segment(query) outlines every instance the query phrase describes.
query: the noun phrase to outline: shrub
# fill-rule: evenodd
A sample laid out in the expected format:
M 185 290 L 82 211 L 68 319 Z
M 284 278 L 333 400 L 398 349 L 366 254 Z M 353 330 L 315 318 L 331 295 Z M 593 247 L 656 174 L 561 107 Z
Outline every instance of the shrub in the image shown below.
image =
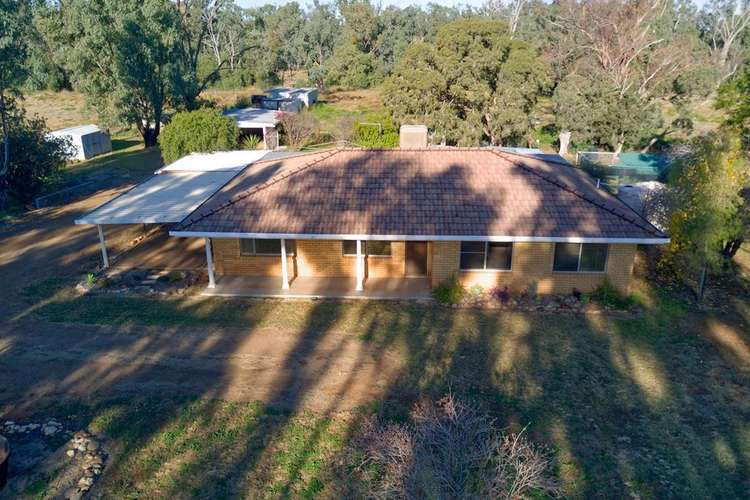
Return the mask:
M 223 116 L 218 110 L 207 108 L 187 112 L 182 112 L 175 114 L 170 123 L 165 126 L 158 139 L 164 161 L 168 164 L 190 153 L 232 150 L 237 148 L 240 130 L 231 118 Z
M 354 129 L 354 140 L 359 146 L 367 148 L 395 148 L 399 146 L 399 132 L 394 125 L 391 119 L 387 114 L 381 113 L 369 115 L 364 120 L 356 125 Z
M 353 441 L 355 447 L 365 455 L 365 463 L 375 465 L 369 495 L 375 498 L 522 498 L 534 495 L 559 496 L 562 492 L 559 485 L 550 475 L 551 461 L 546 451 L 528 442 L 522 434 L 504 433 L 495 428 L 494 420 L 473 406 L 462 403 L 449 394 L 436 404 L 420 403 L 412 411 L 410 424 L 383 424 L 372 418 L 365 420 L 360 432 Z
M 457 304 L 462 300 L 466 292 L 464 288 L 458 280 L 454 278 L 453 280 L 442 283 L 435 287 L 432 293 L 433 297 L 439 302 L 446 304 Z
M 636 303 L 632 296 L 625 296 L 609 282 L 605 281 L 602 285 L 589 294 L 590 299 L 598 303 L 603 306 L 615 309 L 627 309 L 631 307 Z
M 8 195 L 18 202 L 24 203 L 29 201 L 57 179 L 62 168 L 73 152 L 70 142 L 64 139 L 49 137 L 47 127 L 43 119 L 37 117 L 27 118 L 24 110 L 16 106 L 14 101 L 10 100 L 7 105 L 8 109 L 9 141 L 10 146 L 8 171 L 0 177 L 0 210 L 8 208 Z M 4 153 L 2 145 L 0 145 L 0 165 Z
M 252 134 L 246 136 L 242 139 L 241 144 L 242 149 L 247 150 L 256 150 L 262 139 L 262 137 Z
M 506 286 L 501 289 L 498 287 L 492 288 L 491 295 L 498 300 L 503 304 L 507 304 L 510 299 L 510 292 L 507 286 Z
M 319 122 L 311 112 L 304 110 L 298 113 L 284 113 L 279 122 L 283 131 L 287 144 L 294 149 L 299 149 L 310 141 L 318 132 L 320 128 Z

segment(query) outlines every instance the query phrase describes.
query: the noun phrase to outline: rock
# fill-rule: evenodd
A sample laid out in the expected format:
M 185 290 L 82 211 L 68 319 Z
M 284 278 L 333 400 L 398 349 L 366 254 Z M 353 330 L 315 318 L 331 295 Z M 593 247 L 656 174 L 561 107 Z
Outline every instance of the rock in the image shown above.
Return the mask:
M 66 455 L 71 458 L 75 456 L 75 450 L 73 449 L 69 449 L 68 451 L 67 449 Z
M 38 429 L 42 426 L 40 424 L 32 423 L 27 426 L 29 430 L 33 431 Z
M 77 445 L 78 452 L 79 451 L 84 452 L 86 451 L 86 447 L 85 443 L 81 443 Z
M 95 451 L 99 449 L 99 445 L 96 441 L 92 440 L 91 440 L 87 443 L 86 447 L 88 451 Z
M 4 425 L 7 427 L 13 426 L 15 423 L 14 421 L 8 420 L 6 420 Z

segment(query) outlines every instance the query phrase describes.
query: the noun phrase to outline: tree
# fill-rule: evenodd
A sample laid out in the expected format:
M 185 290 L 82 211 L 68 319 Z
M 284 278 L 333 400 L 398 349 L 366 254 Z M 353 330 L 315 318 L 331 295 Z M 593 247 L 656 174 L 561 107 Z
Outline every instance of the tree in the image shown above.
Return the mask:
M 441 138 L 452 144 L 475 145 L 487 142 L 493 145 L 500 145 L 507 142 L 521 143 L 532 126 L 530 117 L 539 97 L 547 89 L 548 81 L 547 68 L 534 49 L 524 42 L 510 39 L 507 27 L 502 21 L 467 19 L 446 24 L 439 29 L 434 43 L 416 43 L 409 48 L 384 89 L 383 100 L 398 121 L 426 123 Z
M 25 116 L 24 110 L 16 108 L 10 114 L 10 142 L 13 146 L 7 176 L 7 186 L 8 194 L 17 200 L 24 203 L 30 201 L 41 192 L 45 185 L 55 178 L 73 152 L 71 144 L 65 139 L 48 137 L 49 132 L 44 121 L 38 117 L 29 119 Z
M 177 12 L 169 0 L 74 0 L 67 10 L 66 29 L 75 34 L 75 42 L 69 52 L 69 63 L 73 69 L 75 86 L 86 94 L 91 107 L 96 110 L 104 123 L 135 125 L 142 136 L 147 147 L 154 146 L 161 129 L 162 119 L 166 105 L 182 106 L 182 92 L 188 85 L 183 77 L 178 44 L 180 37 Z
M 685 154 L 674 162 L 670 172 L 670 182 L 673 186 L 674 208 L 670 226 L 671 240 L 669 256 L 687 276 L 699 270 L 697 293 L 699 300 L 703 297 L 708 270 L 718 270 L 724 262 L 724 251 L 728 243 L 737 237 L 737 219 L 741 214 L 743 203 L 742 190 L 747 188 L 750 175 L 746 158 L 741 148 L 739 139 L 728 134 L 713 134 L 693 140 Z
M 732 77 L 747 59 L 749 50 L 747 46 L 743 46 L 743 38 L 747 33 L 750 26 L 750 3 L 746 0 L 712 0 L 705 4 L 699 21 L 703 37 L 710 46 L 715 64 L 720 73 L 720 83 Z
M 608 83 L 607 79 L 594 73 L 590 76 L 572 73 L 557 86 L 552 99 L 556 127 L 564 133 L 569 132 L 574 143 L 580 146 L 604 147 L 618 152 L 626 144 L 637 144 L 655 135 L 661 125 L 661 115 L 655 104 L 645 105 L 632 91 L 622 95 Z
M 326 71 L 325 64 L 332 55 L 336 41 L 339 35 L 341 27 L 334 7 L 327 4 L 320 4 L 318 0 L 315 0 L 313 7 L 307 16 L 303 33 L 305 49 L 307 56 L 306 67 L 311 80 L 321 86 Z
M 716 101 L 717 108 L 725 111 L 726 115 L 725 125 L 730 128 L 736 130 L 742 137 L 745 149 L 750 151 L 750 65 L 742 73 L 735 78 L 724 83 L 719 89 Z
M 232 150 L 237 148 L 240 130 L 232 119 L 223 115 L 217 110 L 205 108 L 197 110 L 177 113 L 163 131 L 159 138 L 160 151 L 166 164 L 171 163 L 188 154 L 199 152 L 208 152 Z
M 27 35 L 26 31 L 30 18 L 29 6 L 27 2 L 14 0 L 0 0 L 0 126 L 2 130 L 2 156 L 0 156 L 0 209 L 4 209 L 7 205 L 7 200 L 9 185 L 9 176 L 11 171 L 13 142 L 11 119 L 15 106 L 16 98 L 20 96 L 19 87 L 26 77 L 27 72 L 24 63 L 27 52 Z
M 293 149 L 299 149 L 320 130 L 320 124 L 313 114 L 306 110 L 296 113 L 284 113 L 281 117 L 279 122 L 282 129 L 288 145 Z
M 369 88 L 378 78 L 377 61 L 373 54 L 360 51 L 357 46 L 344 40 L 336 47 L 332 58 L 327 62 L 326 81 L 329 85 L 339 85 L 346 88 L 355 89 Z

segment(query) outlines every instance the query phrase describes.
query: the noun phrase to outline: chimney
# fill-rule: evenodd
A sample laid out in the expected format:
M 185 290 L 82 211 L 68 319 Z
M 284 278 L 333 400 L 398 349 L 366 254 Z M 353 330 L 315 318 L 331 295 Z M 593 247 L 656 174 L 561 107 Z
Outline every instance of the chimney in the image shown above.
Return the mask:
M 399 147 L 402 149 L 411 149 L 426 148 L 428 141 L 428 133 L 426 125 L 401 125 L 400 130 L 400 142 Z

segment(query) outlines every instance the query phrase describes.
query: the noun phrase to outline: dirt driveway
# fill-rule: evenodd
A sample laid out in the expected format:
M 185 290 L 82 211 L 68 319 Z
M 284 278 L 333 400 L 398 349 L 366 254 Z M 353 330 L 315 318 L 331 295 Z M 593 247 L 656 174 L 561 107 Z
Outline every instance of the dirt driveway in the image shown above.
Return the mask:
M 0 283 L 9 284 L 0 289 L 0 370 L 4 377 L 0 388 L 0 415 L 14 416 L 33 411 L 38 404 L 59 396 L 86 397 L 96 393 L 105 395 L 127 393 L 185 394 L 248 401 L 261 400 L 281 406 L 330 411 L 345 410 L 370 400 L 392 381 L 399 367 L 398 357 L 374 351 L 347 332 L 328 332 L 322 336 L 303 331 L 282 331 L 275 329 L 177 329 L 101 326 L 50 323 L 34 316 L 33 306 L 21 292 L 25 287 L 48 278 L 77 276 L 96 267 L 100 257 L 96 231 L 90 227 L 73 225 L 74 219 L 114 195 L 116 191 L 108 191 L 67 206 L 39 211 L 12 226 L 0 230 Z M 118 246 L 115 235 L 108 233 L 109 245 Z

